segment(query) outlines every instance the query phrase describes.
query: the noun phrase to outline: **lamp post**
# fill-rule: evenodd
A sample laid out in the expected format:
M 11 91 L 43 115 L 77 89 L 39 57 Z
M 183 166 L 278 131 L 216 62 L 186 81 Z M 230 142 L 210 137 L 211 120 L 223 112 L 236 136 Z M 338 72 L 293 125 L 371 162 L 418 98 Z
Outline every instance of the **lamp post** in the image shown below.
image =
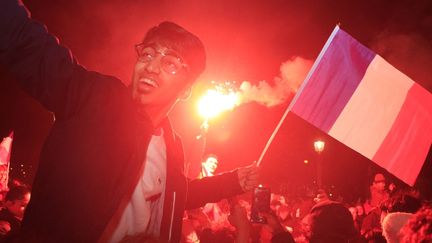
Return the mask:
M 318 155 L 317 160 L 317 184 L 319 189 L 323 188 L 322 187 L 322 157 L 321 153 L 323 152 L 325 146 L 325 142 L 321 140 L 316 140 L 314 143 L 314 148 Z

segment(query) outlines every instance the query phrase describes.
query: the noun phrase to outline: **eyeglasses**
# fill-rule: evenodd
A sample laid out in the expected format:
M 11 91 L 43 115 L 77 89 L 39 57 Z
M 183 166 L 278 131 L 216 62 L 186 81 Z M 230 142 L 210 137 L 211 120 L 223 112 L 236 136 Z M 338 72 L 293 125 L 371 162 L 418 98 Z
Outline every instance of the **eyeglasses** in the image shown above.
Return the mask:
M 174 54 L 169 53 L 169 50 L 165 52 L 160 51 L 151 46 L 147 46 L 142 43 L 135 45 L 135 47 L 138 57 L 138 61 L 144 63 L 148 63 L 152 61 L 159 55 L 161 55 L 161 59 L 160 61 L 162 70 L 167 73 L 172 75 L 176 75 L 183 69 L 187 69 L 188 67 L 182 60 L 182 59 Z

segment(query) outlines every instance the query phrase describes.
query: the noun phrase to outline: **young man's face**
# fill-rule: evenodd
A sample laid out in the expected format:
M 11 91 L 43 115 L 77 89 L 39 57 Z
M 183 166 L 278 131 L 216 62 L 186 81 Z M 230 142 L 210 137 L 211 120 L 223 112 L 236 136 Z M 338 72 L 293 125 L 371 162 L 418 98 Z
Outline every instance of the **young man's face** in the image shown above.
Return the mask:
M 164 46 L 157 44 L 146 45 L 142 44 L 137 45 L 138 60 L 135 65 L 132 80 L 132 97 L 140 104 L 146 106 L 162 106 L 171 105 L 187 91 L 190 86 L 188 82 L 188 69 L 187 65 L 178 53 Z
M 15 216 L 19 218 L 22 218 L 24 214 L 26 208 L 30 200 L 30 193 L 26 193 L 23 199 L 19 200 L 9 201 L 6 202 L 6 206 L 9 211 Z
M 217 159 L 213 157 L 209 157 L 203 164 L 204 167 L 206 171 L 212 174 L 214 173 L 217 168 L 218 164 L 218 160 Z

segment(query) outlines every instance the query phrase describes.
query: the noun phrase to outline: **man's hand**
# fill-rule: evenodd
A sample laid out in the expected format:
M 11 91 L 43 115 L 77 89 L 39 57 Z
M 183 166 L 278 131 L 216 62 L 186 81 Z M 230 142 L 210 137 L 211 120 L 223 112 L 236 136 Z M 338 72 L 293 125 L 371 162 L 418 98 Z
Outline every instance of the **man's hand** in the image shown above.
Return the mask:
M 275 235 L 279 233 L 285 232 L 284 228 L 280 222 L 277 216 L 273 211 L 266 213 L 261 213 L 266 219 L 267 220 L 267 224 L 271 230 L 274 236 Z
M 237 204 L 231 204 L 230 207 L 230 214 L 228 218 L 229 221 L 231 225 L 233 225 L 236 229 L 237 233 L 236 240 L 237 243 L 247 243 L 249 242 L 249 238 L 251 227 L 251 225 L 247 217 L 247 214 L 245 208 Z
M 250 228 L 250 224 L 248 219 L 247 216 L 246 210 L 244 208 L 237 204 L 230 206 L 230 214 L 228 218 L 229 221 L 231 225 L 232 225 L 237 229 L 245 230 Z
M 237 168 L 239 169 L 237 171 L 239 183 L 244 192 L 251 190 L 258 185 L 258 181 L 259 175 L 258 168 L 256 162 L 255 162 L 249 166 Z

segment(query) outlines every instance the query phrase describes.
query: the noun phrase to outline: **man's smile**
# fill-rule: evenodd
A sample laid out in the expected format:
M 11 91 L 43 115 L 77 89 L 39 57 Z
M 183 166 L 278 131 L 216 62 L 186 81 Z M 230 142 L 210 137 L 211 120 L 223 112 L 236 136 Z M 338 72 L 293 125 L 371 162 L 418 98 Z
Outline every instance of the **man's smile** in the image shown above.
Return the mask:
M 149 92 L 159 87 L 159 84 L 154 79 L 146 77 L 144 77 L 139 79 L 137 84 L 137 88 L 139 92 Z

